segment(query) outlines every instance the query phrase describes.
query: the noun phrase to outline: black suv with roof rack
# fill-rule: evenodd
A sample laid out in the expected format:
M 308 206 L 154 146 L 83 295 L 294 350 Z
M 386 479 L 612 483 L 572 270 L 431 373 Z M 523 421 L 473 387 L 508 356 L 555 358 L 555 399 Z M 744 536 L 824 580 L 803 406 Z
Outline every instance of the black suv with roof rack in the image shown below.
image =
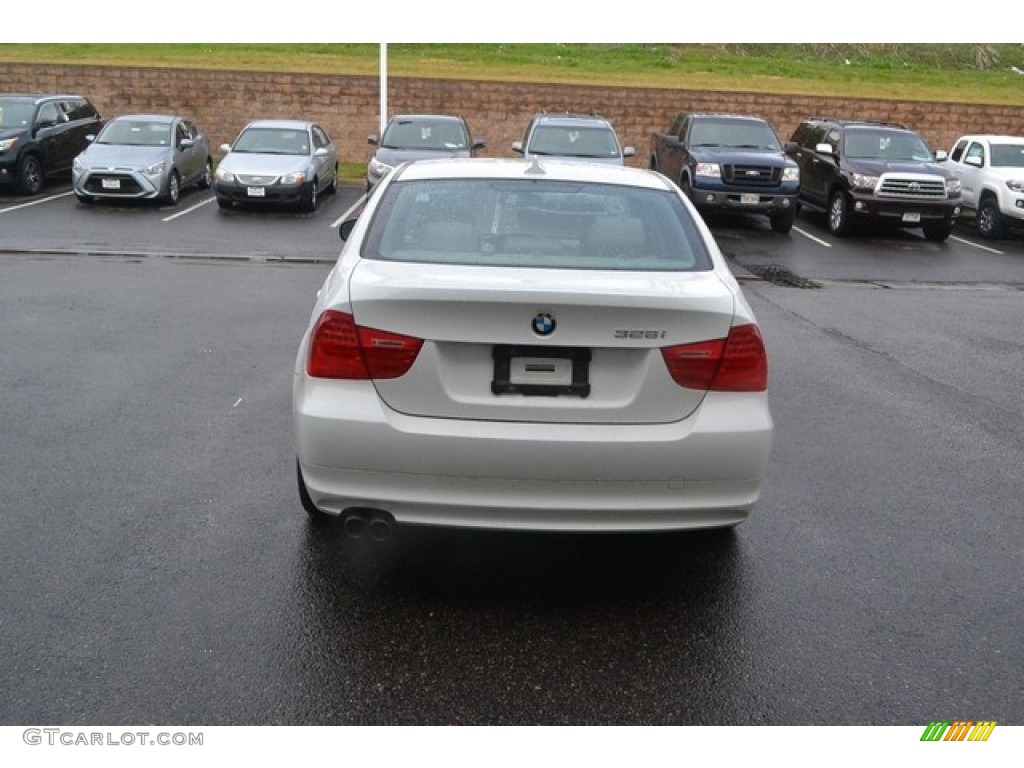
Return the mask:
M 849 234 L 857 221 L 908 228 L 920 227 L 928 240 L 940 242 L 948 237 L 961 210 L 961 186 L 953 171 L 939 164 L 947 159 L 944 150 L 934 154 L 920 135 L 901 124 L 866 120 L 814 117 L 803 120 L 792 135 L 790 151 L 800 168 L 801 184 L 799 200 L 802 205 L 826 213 L 829 231 L 838 236 Z
M 22 194 L 34 195 L 41 191 L 47 178 L 70 173 L 71 166 L 76 156 L 88 146 L 87 135 L 98 133 L 103 123 L 97 111 L 85 97 L 73 94 L 0 94 L 0 185 L 15 185 Z

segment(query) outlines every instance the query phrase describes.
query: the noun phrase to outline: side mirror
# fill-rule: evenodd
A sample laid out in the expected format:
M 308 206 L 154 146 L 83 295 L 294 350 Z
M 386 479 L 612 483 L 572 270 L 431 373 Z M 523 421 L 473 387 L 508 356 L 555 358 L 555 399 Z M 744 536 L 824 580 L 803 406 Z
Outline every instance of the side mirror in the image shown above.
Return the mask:
M 948 158 L 948 153 L 944 150 L 939 150 L 935 152 L 935 158 L 937 162 L 945 162 Z
M 182 139 L 179 145 L 181 149 L 186 149 L 191 147 L 195 145 L 195 140 L 191 138 Z
M 87 134 L 85 137 L 86 142 L 91 143 L 95 140 L 96 136 L 96 134 Z
M 323 147 L 319 147 L 314 150 L 313 157 L 320 157 L 320 158 L 328 156 L 328 152 L 327 148 Z
M 635 148 L 631 146 L 623 147 L 623 157 L 630 157 L 634 156 L 636 152 Z
M 339 227 L 339 236 L 342 241 L 347 241 L 347 240 L 358 221 L 359 220 L 356 218 L 344 220 Z
M 975 156 L 971 156 L 969 157 L 965 157 L 963 161 L 965 165 L 969 165 L 974 167 L 981 168 L 983 167 L 983 163 L 982 158 Z
M 798 143 L 791 141 L 785 143 L 783 149 L 785 154 L 790 155 L 796 154 L 801 146 Z
M 220 149 L 223 153 L 228 154 L 231 150 L 231 145 L 229 144 L 222 144 L 221 146 L 220 144 Z
M 514 141 L 511 146 L 513 151 L 519 154 L 523 154 L 523 149 L 521 141 Z
M 371 135 L 368 135 L 367 140 L 369 145 L 378 146 L 378 137 L 375 133 Z
M 825 143 L 820 143 L 815 146 L 815 152 L 822 154 L 826 154 L 834 157 L 837 153 L 831 144 Z
M 473 140 L 472 149 L 482 149 L 486 147 L 486 143 L 483 139 Z

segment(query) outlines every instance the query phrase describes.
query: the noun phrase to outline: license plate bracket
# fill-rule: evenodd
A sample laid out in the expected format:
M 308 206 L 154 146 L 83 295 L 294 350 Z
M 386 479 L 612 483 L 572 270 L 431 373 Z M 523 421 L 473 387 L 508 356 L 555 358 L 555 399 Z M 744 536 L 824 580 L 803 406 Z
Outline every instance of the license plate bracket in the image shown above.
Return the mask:
M 540 347 L 524 345 L 495 345 L 492 350 L 494 369 L 491 391 L 494 395 L 513 394 L 554 397 L 564 395 L 586 398 L 590 395 L 589 367 L 592 356 L 589 348 L 561 347 Z

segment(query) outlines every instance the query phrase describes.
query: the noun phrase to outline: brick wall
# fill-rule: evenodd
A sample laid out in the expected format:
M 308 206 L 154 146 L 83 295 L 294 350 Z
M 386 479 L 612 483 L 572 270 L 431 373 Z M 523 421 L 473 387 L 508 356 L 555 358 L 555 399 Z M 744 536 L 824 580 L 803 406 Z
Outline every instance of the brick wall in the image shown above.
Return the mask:
M 733 112 L 758 115 L 770 121 L 785 141 L 802 118 L 819 113 L 903 122 L 918 131 L 933 148 L 946 150 L 961 133 L 982 132 L 1024 135 L 1024 107 L 708 91 L 448 80 L 396 77 L 389 81 L 388 112 L 458 112 L 467 117 L 476 137 L 488 141 L 484 156 L 512 157 L 511 142 L 519 139 L 531 114 L 542 109 L 600 112 L 613 122 L 623 142 L 638 149 L 630 164 L 646 167 L 651 132 L 665 129 L 673 115 L 681 110 Z M 96 66 L 32 65 L 0 62 L 0 82 L 4 91 L 66 91 L 87 94 L 106 118 L 130 112 L 180 112 L 192 116 L 211 136 L 213 147 L 230 142 L 248 120 L 260 118 L 306 118 L 320 121 L 339 145 L 343 161 L 365 162 L 373 151 L 365 136 L 378 131 L 380 102 L 377 76 L 326 75 Z

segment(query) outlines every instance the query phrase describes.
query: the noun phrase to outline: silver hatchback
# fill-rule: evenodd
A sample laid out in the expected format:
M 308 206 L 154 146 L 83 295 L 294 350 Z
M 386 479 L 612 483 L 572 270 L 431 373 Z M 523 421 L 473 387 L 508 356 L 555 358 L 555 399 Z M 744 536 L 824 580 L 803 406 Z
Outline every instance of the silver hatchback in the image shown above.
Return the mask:
M 183 189 L 193 185 L 208 189 L 212 182 L 212 163 L 207 136 L 189 119 L 178 115 L 135 114 L 117 117 L 108 122 L 98 135 L 87 137 L 91 144 L 75 158 L 72 168 L 72 181 L 75 194 L 81 202 L 90 203 L 98 199 L 158 199 L 173 205 L 177 204 Z

